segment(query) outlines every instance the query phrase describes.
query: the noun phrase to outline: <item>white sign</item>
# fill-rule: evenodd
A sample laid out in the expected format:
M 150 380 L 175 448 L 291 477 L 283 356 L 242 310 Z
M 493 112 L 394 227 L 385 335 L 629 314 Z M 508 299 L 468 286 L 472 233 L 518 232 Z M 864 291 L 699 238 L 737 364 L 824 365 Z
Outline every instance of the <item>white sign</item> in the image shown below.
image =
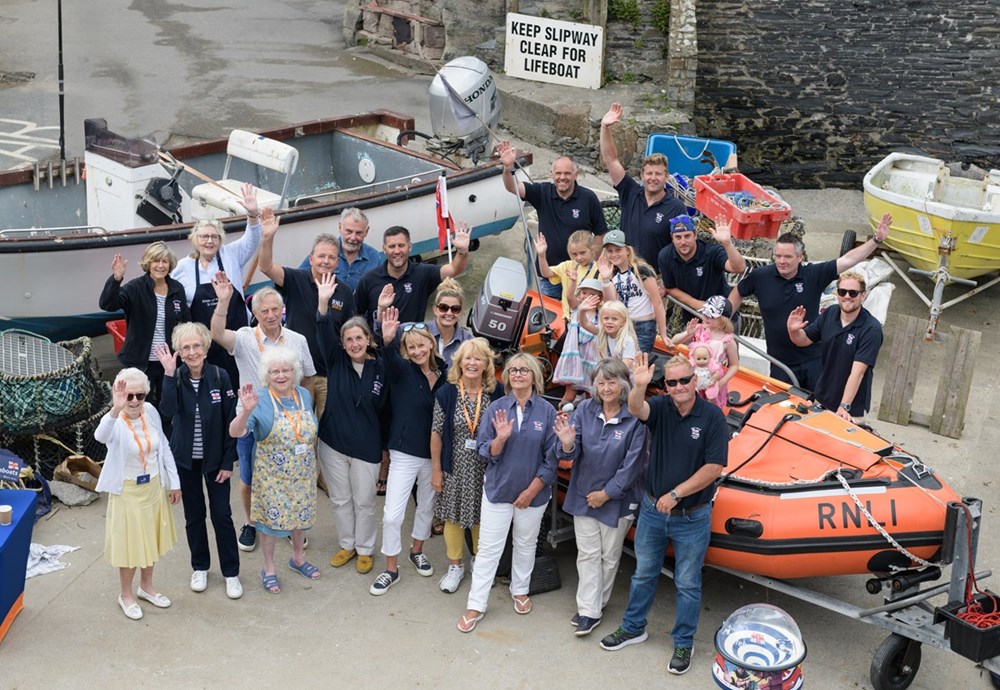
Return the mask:
M 595 89 L 600 88 L 603 62 L 604 34 L 603 27 L 512 13 L 507 13 L 505 71 L 510 76 L 549 83 Z

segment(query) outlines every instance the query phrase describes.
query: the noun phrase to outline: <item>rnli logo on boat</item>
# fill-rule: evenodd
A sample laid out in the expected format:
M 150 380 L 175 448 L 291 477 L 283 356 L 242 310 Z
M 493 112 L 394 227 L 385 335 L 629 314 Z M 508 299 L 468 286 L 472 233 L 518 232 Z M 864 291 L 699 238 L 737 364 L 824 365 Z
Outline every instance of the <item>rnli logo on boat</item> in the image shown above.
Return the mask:
M 795 285 L 795 289 L 797 293 L 801 293 L 800 294 L 804 292 L 804 285 L 801 283 L 796 283 Z
M 572 216 L 575 220 L 580 218 L 580 213 L 579 209 L 574 208 L 573 210 L 572 208 Z
M 700 439 L 701 431 L 700 427 L 691 427 L 691 437 L 694 441 Z
M 664 215 L 661 213 L 657 213 L 655 217 L 655 223 L 660 224 L 664 218 Z
M 854 343 L 855 337 L 853 333 L 849 333 L 846 337 L 846 343 L 847 345 L 851 345 Z
M 404 291 L 408 294 L 412 293 L 413 291 L 412 283 L 406 282 L 408 283 L 404 283 L 403 287 Z
M 535 421 L 533 424 L 535 432 L 536 431 L 541 432 L 544 430 L 544 426 L 542 422 L 540 421 Z
M 703 267 L 699 266 L 700 267 L 696 267 L 696 274 L 699 278 L 703 276 Z

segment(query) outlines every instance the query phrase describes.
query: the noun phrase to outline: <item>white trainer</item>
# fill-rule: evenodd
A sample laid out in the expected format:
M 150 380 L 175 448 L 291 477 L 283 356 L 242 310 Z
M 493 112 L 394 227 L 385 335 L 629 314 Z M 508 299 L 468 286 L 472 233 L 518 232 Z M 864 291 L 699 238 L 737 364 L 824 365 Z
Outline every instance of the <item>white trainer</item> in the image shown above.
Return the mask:
M 208 573 L 209 572 L 197 570 L 192 573 L 190 584 L 191 591 L 198 592 L 203 592 L 207 589 Z
M 446 573 L 439 582 L 439 587 L 443 592 L 450 593 L 456 592 L 465 576 L 465 570 L 463 565 L 459 564 L 450 564 Z
M 225 578 L 227 596 L 231 599 L 238 599 L 242 597 L 243 593 L 242 585 L 238 576 L 234 576 Z

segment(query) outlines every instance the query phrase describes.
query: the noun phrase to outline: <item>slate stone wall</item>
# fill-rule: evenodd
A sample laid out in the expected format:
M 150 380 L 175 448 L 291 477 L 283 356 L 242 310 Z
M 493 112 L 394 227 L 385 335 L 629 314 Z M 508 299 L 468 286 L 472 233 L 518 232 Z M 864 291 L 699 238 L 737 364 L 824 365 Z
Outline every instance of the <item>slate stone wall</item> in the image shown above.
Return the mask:
M 865 172 L 891 150 L 919 150 L 936 157 L 973 163 L 987 169 L 1000 167 L 1000 4 L 995 0 L 962 0 L 955 4 L 935 0 L 790 0 L 783 2 L 751 0 L 702 0 L 697 7 L 698 60 L 695 119 L 698 134 L 734 140 L 739 148 L 741 170 L 759 182 L 788 187 L 859 186 Z

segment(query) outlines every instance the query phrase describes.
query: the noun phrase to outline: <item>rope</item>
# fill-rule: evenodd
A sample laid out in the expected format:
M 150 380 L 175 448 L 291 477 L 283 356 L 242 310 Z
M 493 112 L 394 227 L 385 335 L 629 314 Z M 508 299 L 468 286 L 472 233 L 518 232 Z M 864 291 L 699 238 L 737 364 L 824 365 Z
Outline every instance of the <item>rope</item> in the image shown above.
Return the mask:
M 909 551 L 904 547 L 887 532 L 871 514 L 855 493 L 848 482 L 843 476 L 841 472 L 837 471 L 834 475 L 851 498 L 872 527 L 878 531 L 886 540 L 893 547 L 912 561 L 922 566 L 932 566 L 933 564 L 917 556 Z M 906 568 L 890 565 L 890 570 L 895 571 L 906 570 Z
M 680 142 L 676 133 L 674 133 L 673 136 L 674 142 L 679 150 L 688 160 L 695 161 L 700 161 L 701 157 L 705 154 L 708 149 L 710 141 L 706 139 L 702 151 L 694 156 L 689 155 L 684 149 L 682 144 Z

